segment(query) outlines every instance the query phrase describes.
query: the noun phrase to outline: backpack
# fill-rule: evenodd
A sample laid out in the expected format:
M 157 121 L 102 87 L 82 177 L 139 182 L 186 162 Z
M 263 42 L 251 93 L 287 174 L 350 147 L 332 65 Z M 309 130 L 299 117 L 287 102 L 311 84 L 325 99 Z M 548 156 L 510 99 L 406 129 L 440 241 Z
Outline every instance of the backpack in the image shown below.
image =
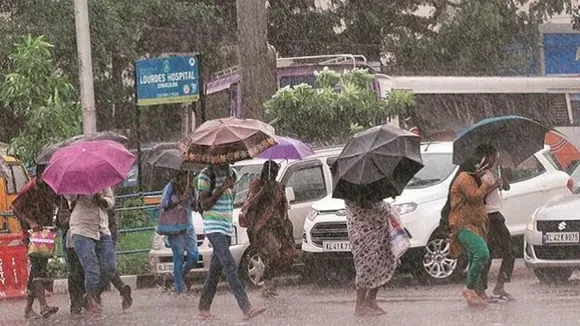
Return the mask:
M 203 216 L 204 210 L 202 206 L 201 201 L 199 197 L 199 191 L 196 191 L 196 195 L 194 199 L 193 210 Z M 207 168 L 206 171 L 210 179 L 210 193 L 213 193 L 216 183 L 216 176 L 212 168 Z

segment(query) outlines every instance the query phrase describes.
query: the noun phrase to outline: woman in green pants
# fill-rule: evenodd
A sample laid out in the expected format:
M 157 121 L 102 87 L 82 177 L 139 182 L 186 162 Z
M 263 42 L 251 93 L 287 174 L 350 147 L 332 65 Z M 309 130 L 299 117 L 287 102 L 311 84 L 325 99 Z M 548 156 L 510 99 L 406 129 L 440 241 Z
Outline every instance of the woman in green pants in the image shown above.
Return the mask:
M 457 256 L 463 248 L 467 254 L 469 262 L 469 268 L 466 283 L 466 288 L 462 291 L 462 295 L 470 305 L 487 305 L 487 302 L 481 299 L 476 292 L 483 272 L 487 263 L 490 258 L 490 254 L 486 242 L 489 221 L 484 200 L 489 191 L 495 186 L 481 181 L 481 175 L 485 168 L 480 162 L 474 159 L 468 159 L 461 166 L 451 185 L 449 195 L 450 208 L 449 217 L 449 225 L 452 232 L 452 252 Z

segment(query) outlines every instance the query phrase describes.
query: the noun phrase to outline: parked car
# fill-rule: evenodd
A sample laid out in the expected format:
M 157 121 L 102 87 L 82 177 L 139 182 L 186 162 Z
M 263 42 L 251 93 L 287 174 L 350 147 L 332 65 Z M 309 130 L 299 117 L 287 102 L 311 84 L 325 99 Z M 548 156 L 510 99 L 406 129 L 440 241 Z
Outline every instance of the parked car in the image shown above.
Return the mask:
M 330 194 L 332 190 L 332 179 L 328 161 L 336 158 L 340 154 L 341 146 L 316 151 L 314 155 L 303 160 L 280 160 L 281 167 L 277 180 L 286 186 L 286 194 L 291 206 L 289 215 L 294 227 L 294 236 L 298 247 L 302 244 L 302 239 L 304 222 L 312 204 Z M 240 227 L 238 221 L 241 206 L 247 195 L 250 183 L 259 177 L 265 160 L 260 158 L 237 163 L 233 167 L 238 171 L 238 179 L 235 186 L 236 193 L 233 217 L 235 231 L 230 249 L 239 268 L 239 275 L 253 284 L 257 283 L 256 274 L 265 267 L 255 248 L 251 248 L 245 228 Z M 151 273 L 157 277 L 170 279 L 173 267 L 171 250 L 165 242 L 165 236 L 155 235 L 149 257 Z M 212 249 L 204 233 L 202 217 L 194 212 L 193 221 L 198 239 L 198 245 L 200 252 L 200 261 L 192 273 L 201 273 L 204 269 L 204 262 L 211 257 Z
M 421 149 L 425 167 L 412 179 L 402 194 L 391 203 L 400 215 L 404 226 L 411 239 L 411 248 L 402 258 L 401 270 L 411 272 L 422 283 L 450 280 L 462 274 L 466 264 L 463 260 L 459 262 L 451 257 L 449 245 L 445 235 L 439 230 L 440 212 L 446 201 L 449 187 L 457 168 L 452 162 L 452 142 L 422 144 Z M 511 190 L 502 193 L 504 204 L 502 212 L 506 217 L 506 222 L 518 247 L 522 248 L 524 232 L 529 218 L 536 208 L 554 199 L 569 195 L 573 186 L 570 176 L 558 169 L 548 149 L 544 149 L 528 159 L 515 169 L 504 171 L 511 183 Z M 352 260 L 348 238 L 344 202 L 328 197 L 313 205 L 305 222 L 305 240 L 302 245 L 308 274 L 326 272 L 330 269 L 345 266 L 345 260 Z
M 580 218 L 578 214 L 580 207 L 580 189 L 577 189 L 573 195 L 553 201 L 537 209 L 531 217 L 527 225 L 524 241 L 524 260 L 527 266 L 533 269 L 534 273 L 541 282 L 546 284 L 561 283 L 567 281 L 575 269 L 580 269 Z

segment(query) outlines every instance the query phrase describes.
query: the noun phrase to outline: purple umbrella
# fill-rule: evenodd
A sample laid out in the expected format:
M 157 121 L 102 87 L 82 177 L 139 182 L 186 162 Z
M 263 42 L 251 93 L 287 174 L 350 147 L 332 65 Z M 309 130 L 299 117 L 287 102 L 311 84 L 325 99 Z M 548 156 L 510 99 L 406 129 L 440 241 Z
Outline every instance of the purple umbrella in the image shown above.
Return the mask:
M 101 140 L 103 141 L 88 141 L 76 143 L 58 150 L 52 157 L 49 164 L 42 177 L 45 182 L 59 195 L 93 195 L 104 189 L 115 185 L 123 181 L 131 169 L 136 159 L 124 146 L 113 141 Z
M 276 136 L 276 141 L 278 144 L 271 148 L 263 152 L 259 156 L 260 158 L 269 159 L 295 159 L 299 160 L 314 154 L 310 147 L 309 147 L 302 142 L 298 140 L 286 137 Z

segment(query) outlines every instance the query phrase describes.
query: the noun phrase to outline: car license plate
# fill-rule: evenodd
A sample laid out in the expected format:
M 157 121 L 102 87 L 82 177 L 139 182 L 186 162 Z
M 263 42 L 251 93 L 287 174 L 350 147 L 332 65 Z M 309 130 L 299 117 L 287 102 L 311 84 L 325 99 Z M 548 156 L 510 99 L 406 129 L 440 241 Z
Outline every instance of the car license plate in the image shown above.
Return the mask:
M 173 270 L 173 263 L 159 263 L 161 264 L 157 264 L 157 270 L 159 273 L 163 273 L 172 272 Z
M 580 241 L 580 232 L 548 232 L 544 234 L 544 242 L 545 244 L 556 243 L 579 243 Z
M 349 252 L 351 251 L 350 246 L 350 242 L 346 241 L 330 241 L 326 242 L 323 242 L 323 249 L 324 251 L 333 252 Z

